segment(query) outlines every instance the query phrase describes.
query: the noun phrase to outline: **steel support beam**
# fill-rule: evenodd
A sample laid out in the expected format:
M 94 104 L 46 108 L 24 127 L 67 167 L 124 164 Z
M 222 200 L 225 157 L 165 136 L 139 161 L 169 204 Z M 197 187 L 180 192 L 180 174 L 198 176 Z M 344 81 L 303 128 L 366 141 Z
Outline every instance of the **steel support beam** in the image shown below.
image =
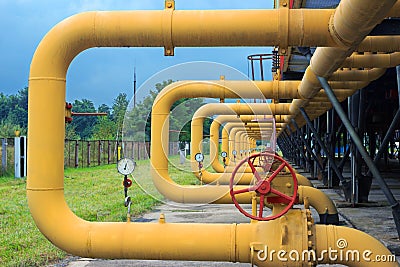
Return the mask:
M 302 165 L 303 169 L 307 169 L 306 168 L 305 162 L 306 160 L 302 146 L 299 144 L 297 138 L 296 138 L 292 135 L 290 135 L 297 148 L 297 149 L 299 152 L 299 163 Z M 289 134 L 291 134 L 292 133 L 290 128 L 289 125 L 286 125 Z M 300 159 L 302 158 L 303 160 Z
M 388 201 L 391 206 L 394 219 L 399 238 L 400 236 L 400 204 L 395 198 L 393 194 L 378 170 L 373 161 L 364 147 L 361 140 L 356 132 L 339 102 L 330 86 L 325 78 L 317 76 L 318 80 L 320 81 L 321 85 L 329 99 L 343 123 L 346 128 L 352 139 L 354 144 L 359 151 L 368 167 L 380 186 Z
M 374 158 L 374 164 L 376 164 L 378 163 L 380 158 L 384 152 L 388 145 L 390 140 L 391 139 L 398 124 L 400 119 L 400 108 L 399 108 L 396 113 L 394 118 L 381 144 L 377 153 Z M 368 175 L 370 175 L 371 174 L 371 170 L 369 170 L 367 174 Z
M 311 120 L 305 110 L 302 107 L 299 109 L 311 131 L 313 132 L 314 136 L 321 148 L 327 156 L 332 168 L 338 177 L 343 186 L 346 182 L 342 174 L 342 173 L 337 166 L 334 160 L 334 158 L 328 149 L 325 144 L 320 137 L 317 131 L 312 124 Z
M 309 145 L 306 141 L 303 135 L 300 135 L 302 141 L 308 152 L 317 163 L 317 165 L 321 172 L 325 171 L 324 170 L 324 168 L 318 160 L 318 159 L 309 146 Z M 292 117 L 291 121 L 294 126 L 295 127 L 297 131 L 301 131 L 300 130 L 295 120 Z

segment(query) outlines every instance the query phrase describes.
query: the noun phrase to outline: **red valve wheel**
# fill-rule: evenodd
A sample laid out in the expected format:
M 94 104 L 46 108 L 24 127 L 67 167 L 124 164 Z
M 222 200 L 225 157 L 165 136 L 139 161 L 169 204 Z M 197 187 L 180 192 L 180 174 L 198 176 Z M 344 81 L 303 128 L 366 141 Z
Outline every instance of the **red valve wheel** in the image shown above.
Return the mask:
M 276 219 L 288 212 L 297 201 L 297 196 L 298 184 L 296 174 L 290 165 L 282 158 L 272 153 L 263 152 L 261 153 L 254 154 L 244 159 L 235 167 L 230 180 L 230 194 L 233 202 L 240 212 L 249 218 L 260 221 L 267 221 Z M 256 184 L 240 190 L 234 190 L 234 178 L 239 169 L 239 168 L 246 163 L 249 165 L 256 180 Z M 260 198 L 260 202 L 257 217 L 245 211 L 239 204 L 235 196 L 243 193 L 256 192 Z M 291 196 L 277 190 L 272 187 L 271 183 L 286 166 L 289 169 L 293 183 L 293 193 Z M 267 158 L 282 162 L 276 170 L 271 170 L 272 174 L 268 177 L 262 178 L 257 171 L 254 163 L 257 157 L 259 161 L 263 162 L 264 166 L 260 166 L 265 170 L 268 162 Z M 264 201 L 267 196 L 269 203 L 282 203 L 287 205 L 282 211 L 275 215 L 263 216 Z M 271 194 L 277 195 L 274 197 L 268 196 Z
M 131 187 L 132 185 L 132 180 L 128 178 L 127 179 L 123 181 L 123 186 L 127 188 Z

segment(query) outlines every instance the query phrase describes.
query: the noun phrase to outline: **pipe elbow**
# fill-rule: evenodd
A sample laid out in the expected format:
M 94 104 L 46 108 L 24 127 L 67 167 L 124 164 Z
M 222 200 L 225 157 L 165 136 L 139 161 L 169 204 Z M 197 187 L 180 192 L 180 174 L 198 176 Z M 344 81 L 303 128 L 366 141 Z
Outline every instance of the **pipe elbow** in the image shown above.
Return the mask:
M 298 184 L 303 186 L 310 187 L 314 187 L 310 180 L 308 179 L 304 176 L 300 174 L 296 173 L 296 177 L 298 181 Z
M 381 267 L 400 267 L 394 256 L 382 243 L 373 237 L 365 233 L 355 229 L 346 227 L 329 225 L 330 226 L 316 225 L 316 254 L 324 258 L 318 261 L 318 263 L 325 264 L 343 264 L 352 267 L 374 267 L 378 265 Z M 389 261 L 384 262 L 378 260 L 381 256 L 393 258 Z M 329 253 L 333 251 L 337 251 L 336 257 L 334 259 Z
M 299 186 L 298 192 L 299 196 L 299 201 L 302 202 L 308 201 L 309 205 L 313 207 L 317 211 L 320 216 L 320 224 L 333 224 L 337 225 L 339 222 L 338 212 L 332 200 L 323 192 L 318 189 L 310 187 Z
M 84 220 L 78 217 L 70 210 L 65 201 L 64 196 L 64 190 L 32 190 L 28 189 L 27 192 L 28 203 L 31 214 L 38 228 L 49 241 L 59 248 L 74 255 L 78 255 L 84 257 L 89 257 L 93 256 L 91 252 L 91 240 L 90 231 L 92 223 Z

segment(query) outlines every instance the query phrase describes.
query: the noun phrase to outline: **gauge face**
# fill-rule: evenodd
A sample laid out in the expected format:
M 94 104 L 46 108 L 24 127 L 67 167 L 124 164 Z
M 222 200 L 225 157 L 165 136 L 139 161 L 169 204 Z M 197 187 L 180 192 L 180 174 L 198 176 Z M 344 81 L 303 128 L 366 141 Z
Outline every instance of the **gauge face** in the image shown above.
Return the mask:
M 195 160 L 198 162 L 202 162 L 204 159 L 204 155 L 201 153 L 197 153 L 195 156 Z
M 122 158 L 122 159 L 118 161 L 117 166 L 118 172 L 122 174 L 123 175 L 128 175 L 132 173 L 134 171 L 136 163 L 131 159 L 127 158 Z
M 225 158 L 226 156 L 227 158 L 227 152 L 223 151 L 222 153 L 221 151 L 221 156 Z
M 237 151 L 235 150 L 233 150 L 232 153 L 233 155 L 237 155 Z

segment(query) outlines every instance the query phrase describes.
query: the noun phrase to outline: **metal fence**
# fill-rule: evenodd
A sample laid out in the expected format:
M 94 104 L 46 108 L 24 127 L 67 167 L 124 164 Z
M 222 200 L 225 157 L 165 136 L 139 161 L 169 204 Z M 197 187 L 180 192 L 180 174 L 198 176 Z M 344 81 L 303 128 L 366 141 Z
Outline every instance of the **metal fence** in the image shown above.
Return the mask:
M 2 166 L 0 172 L 0 176 L 2 176 L 9 175 L 14 173 L 14 138 L 2 138 L 1 141 L 0 154 L 1 152 Z
M 118 157 L 118 153 L 120 153 L 121 157 L 128 157 L 137 160 L 142 160 L 149 159 L 150 155 L 150 142 L 121 141 L 111 140 L 95 140 L 91 141 L 77 140 L 65 140 L 64 157 L 65 166 L 70 167 L 86 167 L 117 163 Z M 170 142 L 169 147 L 169 155 L 177 155 L 179 146 L 178 142 Z
M 127 157 L 132 158 L 135 160 L 142 160 L 149 159 L 150 155 L 150 142 L 119 141 L 113 140 L 93 140 L 89 141 L 83 140 L 72 140 L 66 139 L 64 147 L 64 163 L 65 167 L 71 167 L 75 168 L 82 167 L 86 167 L 112 164 L 116 163 L 118 159 L 118 151 L 120 150 L 121 157 Z M 2 166 L 0 176 L 9 175 L 14 175 L 14 138 L 5 138 L 1 139 L 2 143 L 0 150 L 2 161 Z M 177 155 L 179 150 L 179 142 L 169 142 L 169 155 Z

